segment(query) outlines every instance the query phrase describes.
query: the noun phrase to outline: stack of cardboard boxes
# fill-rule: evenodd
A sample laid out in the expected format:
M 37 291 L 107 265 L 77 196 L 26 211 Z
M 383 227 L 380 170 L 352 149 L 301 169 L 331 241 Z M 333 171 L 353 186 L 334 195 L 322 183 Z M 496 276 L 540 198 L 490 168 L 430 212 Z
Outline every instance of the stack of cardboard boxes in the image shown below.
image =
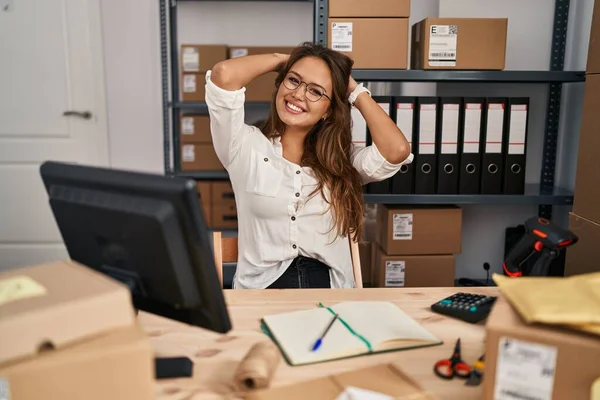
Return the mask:
M 371 287 L 454 287 L 455 275 L 455 254 L 461 253 L 462 210 L 454 206 L 398 206 L 380 205 L 377 209 L 376 224 L 377 228 L 375 241 L 372 245 L 371 264 Z
M 218 229 L 237 229 L 237 212 L 234 194 L 230 181 L 222 181 L 208 182 L 202 181 L 197 183 L 197 190 L 200 197 L 205 222 L 209 228 Z
M 579 140 L 579 149 L 576 175 L 573 211 L 569 218 L 569 229 L 579 236 L 579 242 L 567 250 L 565 268 L 565 275 L 569 276 L 579 274 L 600 271 L 600 265 L 597 260 L 600 241 L 600 158 L 597 153 L 600 146 L 600 95 L 600 31 L 600 5 L 597 1 L 594 7 L 590 37 L 584 94 L 584 99 Z
M 354 69 L 408 69 L 408 64 L 410 1 L 406 0 L 330 0 L 328 12 L 328 47 L 346 54 L 354 60 Z M 504 70 L 508 23 L 507 18 L 456 18 L 427 18 L 412 26 L 411 57 L 411 69 L 500 70 Z
M 183 171 L 225 170 L 214 149 L 210 128 L 210 121 L 209 116 L 203 115 L 181 115 L 181 167 Z
M 292 51 L 293 47 L 275 46 L 228 46 L 219 44 L 207 45 L 186 44 L 181 46 L 181 99 L 186 102 L 205 102 L 205 75 L 207 71 L 213 68 L 216 63 L 227 59 L 250 55 L 280 53 L 288 54 Z M 180 126 L 181 136 L 181 170 L 186 171 L 219 171 L 225 169 L 215 153 L 212 142 L 209 117 L 205 115 L 186 114 L 181 116 Z M 246 101 L 255 102 L 267 102 L 271 100 L 275 89 L 276 72 L 271 72 L 257 78 L 247 85 L 245 95 Z
M 88 268 L 72 262 L 58 262 L 32 267 L 18 268 L 0 272 L 0 400 L 52 399 L 69 400 L 149 400 L 155 398 L 153 349 L 139 324 L 132 306 L 130 290 L 123 285 Z

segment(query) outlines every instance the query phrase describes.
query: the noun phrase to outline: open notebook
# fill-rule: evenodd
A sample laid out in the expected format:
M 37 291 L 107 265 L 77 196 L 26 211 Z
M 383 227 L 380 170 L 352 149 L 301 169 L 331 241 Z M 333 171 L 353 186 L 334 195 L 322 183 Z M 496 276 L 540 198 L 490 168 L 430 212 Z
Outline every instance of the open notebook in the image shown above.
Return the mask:
M 263 328 L 277 343 L 288 362 L 292 365 L 300 365 L 388 351 L 394 351 L 442 344 L 441 340 L 429 332 L 394 304 L 390 302 L 374 301 L 352 301 L 339 303 L 330 307 L 322 307 L 281 314 L 265 316 L 262 320 Z M 312 347 L 332 319 L 335 312 L 339 316 L 326 335 L 320 348 L 313 352 Z

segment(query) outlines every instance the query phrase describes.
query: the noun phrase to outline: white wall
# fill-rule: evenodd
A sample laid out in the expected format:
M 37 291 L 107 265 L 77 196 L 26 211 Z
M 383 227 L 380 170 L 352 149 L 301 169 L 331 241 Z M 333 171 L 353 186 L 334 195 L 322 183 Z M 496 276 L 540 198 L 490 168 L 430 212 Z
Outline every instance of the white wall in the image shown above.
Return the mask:
M 111 167 L 163 173 L 163 144 L 160 48 L 159 3 L 154 0 L 101 0 L 105 65 L 107 106 Z
M 162 128 L 158 2 L 145 0 L 111 1 L 102 2 L 109 122 L 113 166 L 162 172 Z M 244 2 L 214 1 L 210 2 L 179 2 L 179 42 L 218 43 L 237 45 L 294 45 L 306 40 L 312 40 L 313 24 L 312 3 Z M 504 0 L 500 2 L 483 2 L 479 0 L 417 0 L 412 2 L 411 24 L 427 16 L 509 17 L 509 30 L 506 63 L 506 69 L 548 69 L 554 8 L 554 0 Z M 537 206 L 475 206 L 464 206 L 463 253 L 457 257 L 457 277 L 485 278 L 482 263 L 491 262 L 493 271 L 499 271 L 503 253 L 505 228 L 522 223 L 528 217 L 537 214 Z M 426 84 L 404 83 L 400 84 L 369 84 L 376 94 L 392 94 L 418 95 L 437 94 L 527 96 L 532 98 L 528 160 L 527 182 L 539 182 L 547 87 L 543 85 L 528 85 Z M 557 183 L 567 188 L 573 188 L 583 84 L 564 85 L 557 171 Z M 572 0 L 571 6 L 565 69 L 585 69 L 593 0 Z M 565 224 L 569 207 L 555 207 L 556 220 Z

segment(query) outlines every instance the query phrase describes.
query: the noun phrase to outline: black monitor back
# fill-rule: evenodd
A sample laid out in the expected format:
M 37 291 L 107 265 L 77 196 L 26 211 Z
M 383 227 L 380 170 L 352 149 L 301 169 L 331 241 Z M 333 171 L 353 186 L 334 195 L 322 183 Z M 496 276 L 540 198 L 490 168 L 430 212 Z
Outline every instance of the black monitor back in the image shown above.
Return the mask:
M 206 227 L 194 181 L 157 175 L 51 162 L 42 165 L 40 170 L 49 198 L 51 208 L 71 259 L 123 282 L 130 287 L 134 306 L 139 309 L 222 333 L 229 331 L 231 326 L 221 286 L 216 273 L 209 232 Z

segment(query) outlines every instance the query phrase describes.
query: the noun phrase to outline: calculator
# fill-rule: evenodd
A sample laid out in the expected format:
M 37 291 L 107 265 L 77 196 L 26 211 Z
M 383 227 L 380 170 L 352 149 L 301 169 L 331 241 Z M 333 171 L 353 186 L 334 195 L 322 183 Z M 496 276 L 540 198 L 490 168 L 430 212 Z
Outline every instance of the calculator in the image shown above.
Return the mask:
M 431 307 L 432 311 L 471 323 L 476 323 L 487 318 L 497 297 L 459 292 L 451 296 L 434 303 Z

